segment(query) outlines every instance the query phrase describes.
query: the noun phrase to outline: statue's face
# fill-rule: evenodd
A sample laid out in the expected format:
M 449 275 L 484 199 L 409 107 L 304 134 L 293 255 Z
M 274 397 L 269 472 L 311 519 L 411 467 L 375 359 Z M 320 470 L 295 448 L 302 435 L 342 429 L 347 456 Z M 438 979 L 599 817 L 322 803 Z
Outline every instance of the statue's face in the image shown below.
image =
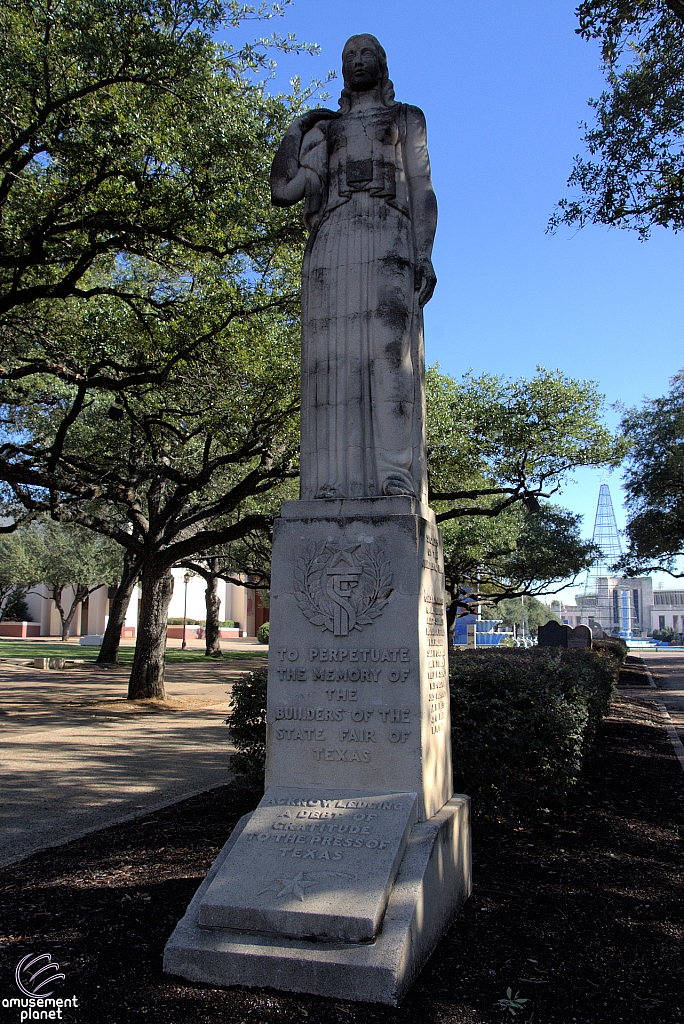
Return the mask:
M 343 76 L 346 85 L 354 91 L 359 92 L 370 90 L 376 86 L 380 79 L 380 66 L 379 55 L 372 39 L 366 36 L 353 36 L 345 46 L 342 57 Z

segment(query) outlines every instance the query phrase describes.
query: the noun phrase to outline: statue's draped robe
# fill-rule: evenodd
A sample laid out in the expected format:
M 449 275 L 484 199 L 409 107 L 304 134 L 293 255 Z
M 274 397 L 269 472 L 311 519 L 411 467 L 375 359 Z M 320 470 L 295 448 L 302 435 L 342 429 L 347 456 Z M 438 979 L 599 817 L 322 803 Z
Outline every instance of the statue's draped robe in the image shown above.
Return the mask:
M 412 221 L 410 181 L 420 176 L 430 182 L 424 116 L 417 108 L 397 103 L 320 122 L 303 139 L 299 163 L 307 169 L 306 221 L 311 233 L 302 269 L 302 373 L 301 498 L 375 496 L 390 493 L 409 493 L 426 502 L 424 361 L 422 312 L 415 287 L 416 246 Z

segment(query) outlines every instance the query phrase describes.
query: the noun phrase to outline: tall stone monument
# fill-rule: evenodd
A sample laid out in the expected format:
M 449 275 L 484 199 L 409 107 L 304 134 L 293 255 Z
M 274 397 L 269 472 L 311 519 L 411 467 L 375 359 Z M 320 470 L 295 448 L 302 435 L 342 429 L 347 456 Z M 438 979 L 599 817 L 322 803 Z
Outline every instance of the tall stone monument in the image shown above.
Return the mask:
M 303 200 L 310 237 L 303 263 L 301 501 L 285 502 L 274 531 L 268 688 L 266 792 L 257 809 L 240 821 L 166 946 L 165 971 L 207 984 L 260 986 L 397 1005 L 471 891 L 468 798 L 453 796 L 442 540 L 427 501 L 423 332 L 423 309 L 437 282 L 430 259 L 437 212 L 430 174 L 424 116 L 418 108 L 395 102 L 384 51 L 373 35 L 352 36 L 343 50 L 344 87 L 339 111 L 313 110 L 294 121 L 281 144 L 271 172 L 273 202 L 284 207 Z

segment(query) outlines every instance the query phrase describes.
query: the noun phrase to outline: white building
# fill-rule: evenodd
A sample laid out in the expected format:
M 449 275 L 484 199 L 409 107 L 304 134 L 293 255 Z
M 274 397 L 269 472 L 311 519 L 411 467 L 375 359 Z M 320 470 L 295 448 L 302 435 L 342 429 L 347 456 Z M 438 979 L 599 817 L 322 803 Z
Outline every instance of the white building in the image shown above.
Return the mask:
M 260 625 L 269 617 L 258 591 L 220 580 L 217 588 L 221 604 L 220 621 L 232 620 L 238 623 L 241 636 L 255 636 Z M 104 633 L 112 599 L 116 591 L 115 587 L 102 586 L 93 592 L 77 610 L 70 628 L 70 636 Z M 41 626 L 39 636 L 61 636 L 61 624 L 59 614 L 46 586 L 40 584 L 25 596 L 33 621 Z M 201 576 L 192 576 L 187 583 L 187 619 L 202 620 L 206 619 L 205 583 Z M 174 579 L 174 590 L 168 613 L 170 619 L 183 619 L 186 600 L 185 570 L 175 567 L 172 571 Z M 133 639 L 137 634 L 138 613 L 141 596 L 140 588 L 136 587 L 129 603 L 122 636 Z M 63 606 L 66 612 L 70 606 L 73 596 L 71 589 L 67 587 L 63 596 Z
M 601 617 L 609 619 L 600 623 L 607 632 L 618 633 L 623 629 L 626 617 L 629 621 L 629 627 L 635 636 L 649 636 L 656 630 L 669 628 L 680 634 L 684 629 L 684 589 L 665 589 L 661 583 L 654 588 L 652 577 L 630 578 L 605 577 L 605 593 L 600 596 L 577 594 L 574 606 L 551 600 L 551 609 L 558 614 L 561 621 L 573 627 L 580 624 L 594 626 L 599 620 L 599 609 L 601 605 Z

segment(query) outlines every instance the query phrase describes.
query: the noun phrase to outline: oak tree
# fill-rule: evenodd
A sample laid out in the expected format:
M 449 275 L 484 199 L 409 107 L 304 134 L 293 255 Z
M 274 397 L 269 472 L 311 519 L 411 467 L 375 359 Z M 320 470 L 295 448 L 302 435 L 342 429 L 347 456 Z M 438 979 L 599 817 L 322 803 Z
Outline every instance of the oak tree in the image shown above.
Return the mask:
M 583 126 L 588 155 L 576 156 L 569 182 L 571 195 L 561 199 L 550 226 L 598 223 L 636 230 L 645 239 L 655 225 L 680 230 L 684 225 L 684 7 L 682 0 L 583 0 L 578 6 L 579 32 L 583 38 L 600 41 L 606 88 L 597 99 L 590 100 L 595 122 Z

